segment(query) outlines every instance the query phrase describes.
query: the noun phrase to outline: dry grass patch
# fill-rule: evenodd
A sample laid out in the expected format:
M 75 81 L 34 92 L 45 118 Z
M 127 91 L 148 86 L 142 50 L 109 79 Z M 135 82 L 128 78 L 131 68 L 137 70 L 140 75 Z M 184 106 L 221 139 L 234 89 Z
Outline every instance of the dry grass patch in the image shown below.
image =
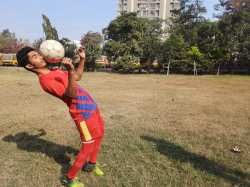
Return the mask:
M 92 173 L 79 172 L 78 176 L 85 186 L 203 186 L 250 186 L 250 178 L 250 76 L 213 76 L 153 75 L 126 75 L 103 73 L 84 73 L 82 81 L 78 82 L 92 96 L 99 106 L 102 115 L 106 122 L 105 126 L 106 132 L 98 158 L 105 176 L 97 176 Z M 61 101 L 44 92 L 39 84 L 38 78 L 32 73 L 22 70 L 10 68 L 0 68 L 0 120 L 0 127 L 1 169 L 1 186 L 51 186 L 61 186 L 60 177 L 68 171 L 81 147 L 79 136 L 73 121 L 70 117 L 67 106 Z M 243 151 L 239 154 L 229 151 L 235 146 L 239 146 Z

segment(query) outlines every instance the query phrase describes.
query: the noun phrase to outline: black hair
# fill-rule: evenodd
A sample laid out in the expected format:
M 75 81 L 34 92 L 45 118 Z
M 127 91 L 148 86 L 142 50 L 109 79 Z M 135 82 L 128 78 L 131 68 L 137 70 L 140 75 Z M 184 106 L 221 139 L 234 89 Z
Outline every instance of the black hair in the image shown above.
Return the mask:
M 16 57 L 17 57 L 18 65 L 25 68 L 27 70 L 31 71 L 31 70 L 26 68 L 26 65 L 29 64 L 29 58 L 28 53 L 32 51 L 34 51 L 36 50 L 30 47 L 25 47 L 23 48 L 17 52 Z

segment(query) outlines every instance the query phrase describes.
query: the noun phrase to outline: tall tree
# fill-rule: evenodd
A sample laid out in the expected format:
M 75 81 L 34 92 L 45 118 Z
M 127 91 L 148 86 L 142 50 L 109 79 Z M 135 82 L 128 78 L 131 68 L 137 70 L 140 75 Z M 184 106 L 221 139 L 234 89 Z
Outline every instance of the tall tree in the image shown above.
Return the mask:
M 208 13 L 207 12 L 206 7 L 203 6 L 203 0 L 184 0 L 182 1 L 181 2 L 181 8 L 178 10 L 173 11 L 174 16 L 173 19 L 173 23 L 174 27 L 173 28 L 173 32 L 177 32 L 177 34 L 179 34 L 183 35 L 184 39 L 186 42 L 190 42 L 191 40 L 192 33 L 194 28 L 199 26 L 200 22 L 203 20 L 205 20 L 204 14 Z
M 51 39 L 58 40 L 58 33 L 55 27 L 52 27 L 52 26 L 48 17 L 47 17 L 43 14 L 42 13 L 43 21 L 42 25 L 43 27 L 43 31 L 45 34 L 46 41 L 47 40 Z
M 3 53 L 15 53 L 23 47 L 28 46 L 29 44 L 29 39 L 27 38 L 25 39 L 21 38 L 17 39 L 15 35 L 15 33 L 12 33 L 8 30 L 10 29 L 5 29 L 1 32 L 0 33 L 0 52 Z
M 109 55 L 114 54 L 111 56 L 115 56 L 117 57 L 121 56 L 130 55 L 133 57 L 138 57 L 142 55 L 143 51 L 143 44 L 145 43 L 144 38 L 147 34 L 147 28 L 146 23 L 142 18 L 138 18 L 136 12 L 133 12 L 129 13 L 122 13 L 122 15 L 113 20 L 109 23 L 108 27 L 104 28 L 103 31 L 104 37 L 107 42 L 105 44 L 104 48 Z M 115 47 L 111 46 L 115 45 Z
M 83 46 L 85 46 L 86 62 L 86 64 L 91 64 L 95 72 L 96 69 L 96 66 L 95 61 L 101 56 L 102 50 L 100 46 L 100 45 L 103 41 L 103 38 L 101 34 L 97 32 L 95 32 L 89 31 L 88 33 L 83 36 L 82 37 L 81 41 L 80 41 Z
M 220 19 L 224 18 L 228 15 L 232 13 L 234 13 L 239 10 L 244 10 L 250 12 L 250 0 L 219 0 L 219 3 L 214 6 L 214 8 L 215 10 L 221 12 L 217 14 L 213 14 L 214 16 L 215 17 Z
M 37 51 L 39 51 L 40 46 L 45 40 L 45 38 L 38 38 L 40 39 L 35 39 L 32 45 L 33 45 L 33 48 Z
M 169 62 L 169 60 L 183 60 L 189 59 L 187 57 L 187 49 L 188 47 L 184 40 L 182 35 L 178 34 L 173 34 L 166 40 L 165 40 L 162 46 L 162 49 L 161 58 L 165 64 Z M 181 63 L 177 61 L 172 61 L 170 69 L 171 68 L 175 71 L 185 68 L 187 66 L 183 63 Z
M 147 71 L 148 73 L 150 69 L 152 64 L 156 58 L 160 59 L 159 58 L 162 51 L 162 40 L 165 33 L 166 32 L 162 29 L 162 25 L 165 21 L 162 19 L 156 19 L 152 20 L 144 19 L 147 30 L 147 31 L 144 35 L 143 52 L 141 56 L 142 57 L 147 61 L 148 61 L 148 67 Z
M 230 59 L 228 62 L 228 68 L 230 73 L 232 74 L 234 69 L 237 65 L 240 56 L 249 54 L 250 52 L 247 43 L 249 43 L 250 39 L 250 12 L 248 12 L 243 10 L 241 11 L 237 11 L 234 13 L 230 14 L 219 22 L 218 27 L 220 31 L 220 37 L 219 39 L 220 47 L 224 47 L 225 51 L 230 54 Z
M 218 21 L 212 22 L 209 20 L 204 20 L 200 22 L 199 27 L 197 27 L 197 36 L 196 41 L 195 39 L 197 45 L 196 45 L 202 53 L 207 54 L 215 48 L 218 47 L 218 36 L 219 38 Z M 193 46 L 195 45 L 190 45 Z
M 77 48 L 75 44 L 71 43 L 71 41 L 67 38 L 63 38 L 59 40 L 58 41 L 63 45 L 65 52 L 65 57 L 71 58 L 73 61 L 76 60 L 77 57 L 76 56 L 77 52 L 76 51 Z

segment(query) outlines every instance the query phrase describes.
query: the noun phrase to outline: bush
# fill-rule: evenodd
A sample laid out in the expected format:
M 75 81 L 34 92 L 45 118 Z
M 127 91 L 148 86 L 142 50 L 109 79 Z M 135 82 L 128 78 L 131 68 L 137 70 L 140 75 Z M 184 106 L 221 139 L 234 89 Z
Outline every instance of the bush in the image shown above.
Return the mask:
M 112 65 L 112 69 L 119 72 L 120 71 L 125 71 L 123 70 L 127 71 L 132 72 L 130 71 L 134 72 L 132 71 L 136 69 L 140 66 L 138 66 L 131 62 L 131 56 L 127 56 L 129 55 L 122 57 L 122 59 L 118 60 L 117 59 L 117 63 Z

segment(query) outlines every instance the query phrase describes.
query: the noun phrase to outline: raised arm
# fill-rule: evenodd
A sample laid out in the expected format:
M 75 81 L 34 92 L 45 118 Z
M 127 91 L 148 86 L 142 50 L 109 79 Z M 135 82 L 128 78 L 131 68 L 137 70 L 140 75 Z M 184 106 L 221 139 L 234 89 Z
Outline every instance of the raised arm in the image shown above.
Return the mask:
M 77 86 L 75 74 L 74 69 L 74 67 L 72 63 L 73 61 L 69 58 L 63 58 L 62 63 L 63 66 L 67 69 L 68 73 L 68 86 L 63 94 L 63 96 L 73 99 L 77 98 Z
M 85 47 L 80 47 L 77 51 L 80 58 L 80 60 L 77 70 L 75 72 L 75 77 L 76 81 L 82 80 L 81 79 L 83 73 L 85 60 L 85 50 L 84 52 Z

